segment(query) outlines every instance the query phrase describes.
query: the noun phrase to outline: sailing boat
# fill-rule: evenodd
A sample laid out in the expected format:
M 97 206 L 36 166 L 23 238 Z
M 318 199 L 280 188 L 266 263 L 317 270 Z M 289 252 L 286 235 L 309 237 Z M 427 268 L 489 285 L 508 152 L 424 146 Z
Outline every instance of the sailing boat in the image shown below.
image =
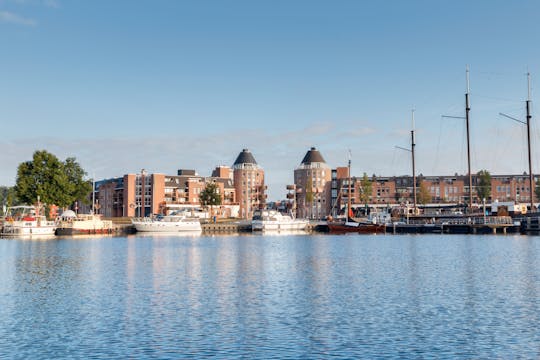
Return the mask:
M 348 167 L 348 195 L 346 213 L 346 221 L 328 221 L 328 227 L 330 233 L 361 233 L 368 234 L 379 233 L 383 233 L 387 230 L 385 224 L 379 224 L 372 222 L 363 222 L 353 219 L 353 213 L 351 205 L 352 186 L 351 175 L 351 160 L 349 156 Z

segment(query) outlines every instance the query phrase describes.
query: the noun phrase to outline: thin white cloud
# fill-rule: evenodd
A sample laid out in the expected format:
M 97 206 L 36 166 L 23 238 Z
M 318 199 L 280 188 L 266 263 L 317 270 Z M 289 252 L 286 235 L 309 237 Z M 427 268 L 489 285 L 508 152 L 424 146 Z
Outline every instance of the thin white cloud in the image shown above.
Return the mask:
M 377 131 L 374 128 L 370 127 L 359 127 L 357 128 L 351 128 L 344 132 L 343 132 L 337 136 L 342 137 L 360 137 L 373 134 Z
M 285 185 L 293 182 L 293 172 L 311 146 L 316 146 L 331 167 L 346 166 L 349 148 L 353 153 L 353 174 L 367 173 L 387 176 L 402 175 L 410 173 L 410 157 L 408 153 L 390 146 L 385 146 L 387 133 L 377 130 L 373 133 L 367 127 L 350 128 L 358 135 L 364 134 L 364 138 L 349 137 L 352 141 L 337 141 L 335 136 L 342 132 L 341 128 L 321 123 L 299 129 L 270 132 L 251 130 L 225 132 L 217 134 L 174 136 L 160 136 L 140 138 L 68 138 L 52 137 L 22 138 L 10 141 L 5 139 L 0 140 L 0 147 L 3 153 L 0 159 L 0 185 L 14 185 L 17 167 L 21 162 L 31 160 L 34 150 L 45 149 L 62 159 L 73 155 L 79 161 L 90 177 L 94 175 L 98 180 L 138 172 L 143 168 L 151 172 L 174 174 L 178 168 L 194 169 L 202 175 L 209 175 L 215 165 L 231 165 L 242 148 L 250 148 L 258 163 L 265 169 L 265 179 L 269 185 L 269 199 L 276 200 L 285 196 Z M 464 158 L 451 142 L 458 141 L 453 138 L 436 145 L 421 143 L 417 148 L 417 172 L 429 175 L 447 175 L 464 172 L 466 165 Z M 489 161 L 495 156 L 492 147 L 482 146 L 473 159 L 473 171 L 487 167 L 492 174 L 511 173 L 522 173 L 526 166 L 525 158 L 516 160 L 515 151 L 497 153 L 496 162 Z M 408 147 L 408 136 L 396 144 Z M 437 151 L 434 146 L 454 151 Z M 329 132 L 319 135 L 325 129 Z
M 0 0 L 0 4 L 5 3 L 9 3 L 18 5 L 23 6 L 29 5 L 32 6 L 40 6 L 42 5 L 47 7 L 56 8 L 60 7 L 60 2 L 57 0 Z
M 304 134 L 307 133 L 311 135 L 321 135 L 326 134 L 330 132 L 335 128 L 335 124 L 331 122 L 317 122 L 305 128 L 303 132 Z
M 6 11 L 0 11 L 0 23 L 8 23 L 27 26 L 36 26 L 37 24 L 38 23 L 34 20 L 29 18 L 25 18 L 16 14 Z
M 391 137 L 394 138 L 398 138 L 409 139 L 411 129 L 393 129 L 387 134 Z
M 44 2 L 43 2 L 45 6 L 51 8 L 55 8 L 55 9 L 60 7 L 60 5 L 59 1 L 55 0 L 44 0 Z

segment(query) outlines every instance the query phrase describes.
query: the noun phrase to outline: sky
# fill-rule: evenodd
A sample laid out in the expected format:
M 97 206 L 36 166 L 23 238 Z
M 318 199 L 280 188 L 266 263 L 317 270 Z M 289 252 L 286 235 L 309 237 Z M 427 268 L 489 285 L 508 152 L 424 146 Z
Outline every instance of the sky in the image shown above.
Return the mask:
M 538 95 L 535 89 L 540 80 L 540 1 L 462 1 L 458 0 L 400 1 L 301 1 L 206 1 L 157 0 L 153 1 L 0 0 L 0 185 L 14 185 L 18 163 L 30 160 L 34 151 L 44 149 L 61 158 L 75 157 L 91 178 L 104 179 L 142 171 L 175 174 L 179 168 L 193 169 L 207 177 L 216 165 L 232 165 L 239 152 L 247 147 L 264 169 L 270 200 L 284 199 L 286 184 L 293 183 L 293 172 L 311 146 L 318 148 L 331 167 L 346 166 L 350 149 L 353 175 L 397 176 L 411 174 L 410 153 L 395 147 L 410 147 L 411 110 L 415 108 L 416 170 L 424 175 L 465 174 L 467 170 L 465 121 L 441 116 L 464 116 L 465 68 L 470 66 L 472 172 L 487 168 L 492 174 L 521 173 L 527 170 L 526 126 L 499 115 L 503 113 L 524 120 L 528 71 L 531 75 L 533 172 L 540 172 L 540 136 L 535 105 Z

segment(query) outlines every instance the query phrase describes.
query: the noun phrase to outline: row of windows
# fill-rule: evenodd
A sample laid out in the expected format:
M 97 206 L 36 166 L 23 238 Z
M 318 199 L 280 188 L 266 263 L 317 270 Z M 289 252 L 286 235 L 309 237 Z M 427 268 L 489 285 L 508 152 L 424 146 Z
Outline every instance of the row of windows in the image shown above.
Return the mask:
M 511 191 L 511 186 L 507 185 L 509 186 L 496 186 L 497 192 L 503 192 L 510 193 Z M 521 188 L 519 187 L 516 188 L 516 191 L 519 193 L 520 190 L 526 192 L 524 191 L 529 192 L 529 187 L 526 187 L 522 186 Z

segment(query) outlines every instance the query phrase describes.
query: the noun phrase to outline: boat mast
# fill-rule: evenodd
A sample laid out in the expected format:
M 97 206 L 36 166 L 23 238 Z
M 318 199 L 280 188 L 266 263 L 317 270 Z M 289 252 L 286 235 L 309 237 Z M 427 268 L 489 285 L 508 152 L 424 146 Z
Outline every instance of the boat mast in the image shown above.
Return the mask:
M 530 74 L 531 73 L 527 72 L 527 77 L 528 93 L 526 103 L 526 121 L 523 121 L 503 113 L 498 113 L 501 115 L 510 119 L 518 122 L 527 126 L 527 131 L 528 158 L 529 171 L 530 195 L 530 208 L 532 213 L 534 206 L 534 191 L 535 187 L 534 178 L 532 170 L 531 132 L 530 125 L 532 116 L 530 110 L 531 99 Z
M 415 174 L 415 132 L 414 109 L 412 109 L 412 121 L 411 140 L 411 144 L 412 164 L 413 186 L 413 198 L 414 210 L 416 216 L 417 200 L 416 175 Z
M 530 96 L 531 91 L 530 82 L 530 74 L 528 71 L 527 75 L 528 95 L 526 103 L 526 121 L 527 129 L 528 151 L 529 178 L 530 182 L 530 211 L 533 212 L 534 204 L 534 190 L 535 186 L 534 181 L 532 170 L 531 149 L 531 135 L 530 128 L 531 116 L 530 112 L 531 94 Z
M 468 165 L 469 187 L 469 212 L 472 212 L 473 197 L 472 196 L 472 175 L 471 170 L 470 147 L 470 139 L 469 114 L 470 110 L 469 95 L 469 68 L 467 64 L 466 71 L 466 87 L 467 87 L 465 96 L 466 114 L 466 124 L 467 146 L 467 155 Z
M 95 213 L 95 176 L 94 174 L 92 181 L 92 215 L 96 214 Z
M 349 150 L 348 169 L 348 197 L 347 212 L 347 216 L 346 218 L 348 222 L 349 220 L 349 216 L 351 213 L 351 197 L 352 193 L 351 186 L 352 186 L 351 181 L 351 154 Z

